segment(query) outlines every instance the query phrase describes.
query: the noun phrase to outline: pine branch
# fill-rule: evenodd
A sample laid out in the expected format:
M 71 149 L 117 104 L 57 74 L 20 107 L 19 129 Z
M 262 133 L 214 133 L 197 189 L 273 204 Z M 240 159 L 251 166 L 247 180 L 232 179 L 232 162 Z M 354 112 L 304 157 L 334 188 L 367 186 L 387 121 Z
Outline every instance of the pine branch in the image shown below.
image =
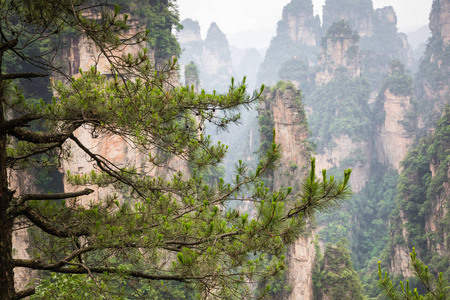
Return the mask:
M 2 77 L 2 78 L 7 80 L 10 79 L 20 79 L 20 78 L 24 79 L 40 77 L 46 77 L 49 75 L 47 74 L 38 73 L 30 72 L 26 72 L 24 73 L 3 74 Z
M 51 235 L 58 237 L 72 237 L 85 236 L 89 235 L 89 230 L 85 228 L 75 228 L 71 227 L 68 229 L 62 229 L 57 227 L 53 225 L 55 223 L 50 221 L 35 211 L 27 205 L 23 205 L 18 211 L 18 215 L 23 215 L 29 219 L 32 223 L 41 229 L 45 232 Z
M 10 120 L 6 121 L 1 124 L 0 125 L 0 133 L 5 132 L 9 130 L 17 127 L 21 127 L 25 126 L 29 122 L 41 118 L 41 116 L 36 114 L 27 114 L 20 117 Z
M 56 264 L 47 264 L 33 260 L 15 259 L 14 263 L 16 267 L 23 267 L 36 270 L 47 270 L 56 272 L 60 273 L 73 274 L 86 274 L 93 273 L 102 274 L 107 273 L 124 275 L 132 277 L 147 279 L 152 280 L 168 280 L 182 282 L 186 282 L 189 280 L 200 280 L 208 277 L 208 275 L 202 276 L 188 276 L 166 275 L 157 275 L 138 271 L 126 270 L 116 268 L 106 267 L 89 267 L 84 265 L 84 267 L 77 268 L 63 267 L 69 265 L 74 265 L 66 259 L 61 261 Z M 74 254 L 70 255 L 73 256 Z
M 72 260 L 76 258 L 82 254 L 95 250 L 95 247 L 89 246 L 91 247 L 87 247 L 79 249 L 75 251 L 58 262 L 54 264 L 47 264 L 37 261 L 33 260 L 29 260 L 15 259 L 14 262 L 15 267 L 24 267 L 34 269 L 46 270 L 55 271 L 65 266 Z
M 86 189 L 80 191 L 69 193 L 63 193 L 41 194 L 24 194 L 19 197 L 17 202 L 17 206 L 19 206 L 23 205 L 26 201 L 35 200 L 56 200 L 73 198 L 81 196 L 88 195 L 94 192 L 94 190 L 86 188 Z
M 59 143 L 63 142 L 69 138 L 70 136 L 81 124 L 79 125 L 71 125 L 62 133 L 49 133 L 35 132 L 21 128 L 12 128 L 6 132 L 11 135 L 22 141 L 26 141 L 31 143 L 40 144 Z

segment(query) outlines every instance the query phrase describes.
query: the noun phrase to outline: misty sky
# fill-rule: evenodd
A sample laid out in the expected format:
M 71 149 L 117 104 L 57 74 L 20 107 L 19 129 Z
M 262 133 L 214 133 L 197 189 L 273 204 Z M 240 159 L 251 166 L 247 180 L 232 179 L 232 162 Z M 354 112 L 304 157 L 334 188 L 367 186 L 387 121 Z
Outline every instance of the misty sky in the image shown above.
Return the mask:
M 189 18 L 199 21 L 202 31 L 202 37 L 205 38 L 206 32 L 211 22 L 216 22 L 221 29 L 227 36 L 231 44 L 234 44 L 240 47 L 251 47 L 262 48 L 267 47 L 271 37 L 275 34 L 276 24 L 281 18 L 283 7 L 291 0 L 181 0 L 177 0 L 179 8 L 181 20 Z M 410 32 L 428 24 L 428 19 L 431 6 L 432 0 L 372 0 L 375 8 L 383 7 L 389 5 L 393 6 L 397 14 L 399 31 L 403 32 Z M 322 7 L 326 0 L 313 0 L 315 12 L 321 16 Z

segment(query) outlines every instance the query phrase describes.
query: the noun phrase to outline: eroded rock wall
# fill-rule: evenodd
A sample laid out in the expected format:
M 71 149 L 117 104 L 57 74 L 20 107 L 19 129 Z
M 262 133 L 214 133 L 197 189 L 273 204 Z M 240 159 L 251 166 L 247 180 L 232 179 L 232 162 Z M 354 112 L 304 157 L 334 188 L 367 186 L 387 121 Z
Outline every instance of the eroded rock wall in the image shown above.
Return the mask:
M 320 57 L 318 64 L 319 70 L 316 74 L 316 85 L 320 86 L 332 80 L 335 76 L 336 71 L 344 69 L 348 76 L 353 77 L 360 77 L 361 73 L 359 44 L 358 43 L 359 38 L 355 31 L 354 33 L 349 23 L 343 20 L 335 23 L 330 27 L 322 41 Z
M 205 40 L 201 40 L 200 27 L 197 21 L 193 21 L 189 19 L 181 21 L 185 28 L 177 34 L 177 39 L 183 51 L 180 60 L 181 68 L 192 61 L 199 67 L 200 80 L 203 88 L 211 93 L 214 89 L 221 92 L 226 92 L 230 84 L 230 80 L 234 73 L 233 65 L 231 57 L 231 53 L 228 41 L 225 35 L 220 29 L 218 25 L 214 22 L 210 25 Z
M 413 142 L 416 134 L 413 131 L 406 129 L 408 115 L 414 112 L 414 107 L 411 101 L 411 94 L 407 95 L 397 95 L 386 88 L 381 99 L 382 105 L 382 109 L 385 114 L 385 117 L 377 133 L 377 157 L 379 161 L 388 164 L 390 164 L 399 171 L 401 171 L 401 162 L 404 158 Z
M 280 159 L 279 166 L 274 172 L 273 177 L 273 189 L 275 190 L 289 186 L 299 188 L 299 184 L 306 175 L 310 161 L 307 140 L 308 134 L 305 111 L 301 102 L 300 92 L 292 84 L 284 83 L 281 87 L 277 85 L 270 91 L 266 90 L 265 95 L 265 100 L 260 106 L 259 114 L 272 117 L 274 128 L 276 133 L 275 142 L 282 145 L 282 158 Z M 315 259 L 315 250 L 313 230 L 310 226 L 311 233 L 306 234 L 297 240 L 294 245 L 290 246 L 288 250 L 288 264 L 287 281 L 293 291 L 282 298 L 293 300 L 313 300 L 313 287 L 312 276 Z
M 290 59 L 295 58 L 304 58 L 314 64 L 317 60 L 318 49 L 317 47 L 320 42 L 321 34 L 320 20 L 318 16 L 314 16 L 313 6 L 311 0 L 293 0 L 283 8 L 282 18 L 278 23 L 276 36 L 272 39 L 258 73 L 258 84 L 274 85 L 280 79 L 279 72 L 283 64 Z

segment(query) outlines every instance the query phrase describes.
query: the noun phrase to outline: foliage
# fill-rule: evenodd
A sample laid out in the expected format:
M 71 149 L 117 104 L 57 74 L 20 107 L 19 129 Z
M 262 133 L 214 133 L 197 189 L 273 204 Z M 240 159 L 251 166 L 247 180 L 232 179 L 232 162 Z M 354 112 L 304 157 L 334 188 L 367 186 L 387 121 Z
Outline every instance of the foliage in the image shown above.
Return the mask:
M 151 48 L 156 49 L 155 58 L 158 64 L 164 63 L 174 55 L 179 57 L 180 53 L 180 48 L 175 37 L 172 33 L 173 29 L 179 30 L 183 28 L 179 21 L 179 16 L 174 0 L 135 0 L 131 1 L 125 0 L 114 0 L 114 3 L 121 6 L 124 12 L 129 12 L 130 14 L 138 16 L 141 24 L 145 24 L 145 28 L 149 31 L 149 43 Z
M 338 137 L 342 135 L 348 135 L 354 140 L 366 139 L 369 133 L 370 121 L 371 115 L 367 104 L 370 94 L 370 90 L 368 84 L 364 79 L 356 78 L 352 78 L 345 75 L 340 75 L 328 83 L 316 88 L 309 97 L 305 98 L 305 103 L 312 108 L 312 112 L 309 118 L 309 125 L 313 133 L 314 141 L 317 145 L 320 152 L 325 146 L 332 148 L 332 141 L 333 137 Z
M 320 268 L 320 274 L 316 280 L 316 288 L 322 291 L 321 295 L 316 295 L 315 298 L 320 299 L 324 298 L 327 299 L 365 299 L 362 286 L 357 274 L 352 265 L 350 253 L 345 246 L 345 241 L 341 241 L 336 245 L 327 244 L 322 262 Z
M 424 117 L 426 127 L 429 128 L 435 124 L 439 118 L 439 114 L 434 113 L 434 108 L 438 106 L 443 109 L 448 103 L 448 94 L 440 95 L 441 91 L 448 83 L 448 79 L 450 76 L 450 68 L 448 67 L 450 64 L 450 46 L 445 46 L 439 33 L 434 35 L 427 41 L 426 50 L 423 57 L 420 62 L 419 67 L 419 71 L 415 80 L 417 88 L 417 95 L 419 106 L 419 110 Z
M 171 81 L 177 68 L 176 59 L 164 65 L 155 64 L 146 47 L 126 48 L 144 43 L 149 32 L 139 32 L 131 37 L 123 33 L 128 27 L 126 14 L 121 15 L 119 6 L 98 5 L 99 18 L 89 19 L 82 1 L 61 0 L 31 1 L 2 0 L 0 58 L 6 53 L 24 60 L 25 64 L 38 65 L 41 73 L 22 73 L 16 69 L 6 73 L 2 64 L 0 80 L 0 275 L 0 298 L 20 299 L 37 293 L 33 287 L 15 292 L 13 268 L 20 267 L 68 274 L 42 280 L 47 286 L 39 286 L 37 291 L 47 297 L 56 285 L 61 295 L 50 295 L 56 298 L 64 297 L 75 284 L 88 284 L 79 291 L 105 297 L 142 298 L 178 298 L 182 290 L 171 286 L 191 288 L 202 297 L 229 298 L 239 294 L 242 299 L 252 294 L 250 284 L 264 281 L 280 273 L 286 267 L 281 252 L 306 230 L 306 222 L 318 212 L 333 209 L 347 196 L 350 170 L 346 170 L 342 182 L 330 177 L 323 170 L 321 181 L 315 175 L 315 160 L 311 159 L 311 169 L 298 192 L 286 187 L 280 191 L 270 191 L 261 180 L 262 176 L 272 171 L 282 148 L 272 140 L 254 171 L 241 161 L 237 164 L 233 182 L 225 183 L 223 179 L 205 181 L 200 171 L 208 172 L 220 165 L 228 147 L 220 143 L 214 144 L 202 132 L 206 122 L 223 130 L 239 120 L 238 109 L 256 103 L 263 90 L 248 96 L 245 84 L 235 84 L 233 78 L 227 94 L 196 94 L 189 87 L 172 87 Z M 26 169 L 30 163 L 43 166 L 58 165 L 65 159 L 68 163 L 75 158 L 74 151 L 92 162 L 92 170 L 85 173 L 67 173 L 65 179 L 75 192 L 33 194 L 11 190 L 7 169 Z M 72 77 L 59 68 L 55 60 L 63 52 L 58 43 L 50 44 L 38 57 L 28 54 L 27 47 L 35 41 L 63 38 L 67 31 L 77 33 L 70 38 L 83 37 L 93 42 L 99 51 L 99 56 L 108 61 L 111 68 L 102 74 L 97 65 Z M 66 81 L 51 84 L 57 97 L 36 102 L 16 89 L 7 98 L 6 87 L 8 79 L 22 79 L 48 76 L 51 72 L 55 72 Z M 135 166 L 129 161 L 115 161 L 110 154 L 88 144 L 78 136 L 82 130 L 94 140 L 114 137 L 130 147 L 142 162 Z M 13 259 L 11 239 L 14 223 L 19 218 L 26 218 L 34 238 L 29 259 Z M 225 206 L 231 199 L 253 208 L 253 216 Z M 200 172 L 183 173 L 169 164 L 175 161 Z M 148 1 L 156 9 L 168 9 L 169 1 Z M 105 197 L 95 196 L 93 188 L 109 191 Z M 273 255 L 267 265 L 261 252 Z M 41 128 L 32 127 L 33 122 L 41 122 Z M 271 290 L 266 287 L 262 292 L 262 297 Z
M 194 82 L 200 83 L 199 72 L 197 65 L 192 61 L 187 65 L 185 67 L 185 74 L 184 74 L 186 79 L 189 78 Z
M 286 35 L 278 35 L 272 39 L 269 47 L 264 58 L 264 60 L 258 72 L 258 83 L 275 84 L 279 79 L 279 71 L 282 65 L 291 58 L 296 56 L 303 57 L 311 61 L 317 61 L 317 52 L 316 48 L 297 44 Z M 280 22 L 278 26 L 281 26 Z
M 391 63 L 391 72 L 390 76 L 386 78 L 382 90 L 388 89 L 396 95 L 399 96 L 405 95 L 407 96 L 412 94 L 412 79 L 410 75 L 405 72 L 403 64 L 398 60 L 393 60 Z
M 149 282 L 145 284 L 140 284 L 136 281 L 127 282 L 126 280 L 119 280 L 112 283 L 108 274 L 94 276 L 85 274 L 64 274 L 50 273 L 37 283 L 36 293 L 30 297 L 31 300 L 44 299 L 59 299 L 61 298 L 69 300 L 102 299 L 112 299 L 117 300 L 134 298 L 133 299 L 142 298 L 160 300 L 167 299 L 168 297 L 182 300 L 187 299 L 195 299 L 201 296 L 195 292 L 193 288 L 185 284 L 169 281 Z
M 298 88 L 305 92 L 309 91 L 314 83 L 314 74 L 310 68 L 307 60 L 305 59 L 291 58 L 281 65 L 279 72 L 279 78 L 284 81 L 291 81 L 295 82 L 299 84 Z
M 420 295 L 417 288 L 410 288 L 409 279 L 404 283 L 400 280 L 400 289 L 394 285 L 388 275 L 387 270 L 383 277 L 380 261 L 378 265 L 378 270 L 380 286 L 383 290 L 388 298 L 394 300 L 410 299 L 415 300 L 430 299 L 447 300 L 450 296 L 450 285 L 444 278 L 442 272 L 439 274 L 437 279 L 430 273 L 428 268 L 417 256 L 415 249 L 414 247 L 412 253 L 410 253 L 411 265 L 414 275 L 421 283 L 426 288 L 426 295 Z
M 408 153 L 402 164 L 404 169 L 399 178 L 398 187 L 399 194 L 396 200 L 396 209 L 391 213 L 390 227 L 391 243 L 388 248 L 390 252 L 396 244 L 408 247 L 414 246 L 423 253 L 422 258 L 434 271 L 441 270 L 448 281 L 449 276 L 448 259 L 436 251 L 437 247 L 446 247 L 448 242 L 444 234 L 450 230 L 450 225 L 448 214 L 441 210 L 435 210 L 436 206 L 448 207 L 448 203 L 443 186 L 448 182 L 448 168 L 450 159 L 448 146 L 450 142 L 450 115 L 448 107 L 438 123 L 434 133 L 420 141 L 418 145 Z M 427 222 L 434 222 L 436 229 L 432 231 L 426 229 Z M 432 177 L 431 168 L 435 169 Z M 406 231 L 406 237 L 401 233 Z M 401 211 L 402 218 L 398 217 Z
M 334 22 L 327 30 L 326 38 L 336 38 L 343 37 L 352 36 L 353 32 L 350 23 L 344 20 L 340 20 L 342 21 Z

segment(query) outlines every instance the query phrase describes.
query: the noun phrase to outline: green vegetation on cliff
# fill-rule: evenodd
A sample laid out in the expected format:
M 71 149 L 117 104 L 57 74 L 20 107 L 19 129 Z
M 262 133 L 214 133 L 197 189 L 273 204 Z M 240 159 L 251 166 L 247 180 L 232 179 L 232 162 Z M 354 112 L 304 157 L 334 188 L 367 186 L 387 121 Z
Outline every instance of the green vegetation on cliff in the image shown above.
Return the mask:
M 316 88 L 309 97 L 305 97 L 305 102 L 312 110 L 309 119 L 309 126 L 313 133 L 314 142 L 317 144 L 319 152 L 325 146 L 332 148 L 333 146 L 332 141 L 333 137 L 338 137 L 342 135 L 347 135 L 357 141 L 366 139 L 369 134 L 370 128 L 370 117 L 371 115 L 368 104 L 368 100 L 370 95 L 370 89 L 368 84 L 364 79 L 356 78 L 352 78 L 344 74 L 338 76 L 330 82 Z
M 175 5 L 176 0 L 114 0 L 114 3 L 120 5 L 123 11 L 131 14 L 131 16 L 138 16 L 141 20 L 138 21 L 144 25 L 148 31 L 149 43 L 151 48 L 156 50 L 155 55 L 157 65 L 164 63 L 174 55 L 179 56 L 180 54 L 180 47 L 175 37 L 172 33 L 173 29 L 179 30 L 183 27 L 179 22 L 179 15 Z
M 450 162 L 450 111 L 448 107 L 438 122 L 434 133 L 419 142 L 418 146 L 409 152 L 402 164 L 404 169 L 400 176 L 398 183 L 399 196 L 396 200 L 396 208 L 392 213 L 392 218 L 390 226 L 392 245 L 400 245 L 410 248 L 415 247 L 422 253 L 422 258 L 433 270 L 443 272 L 446 279 L 450 278 L 450 268 L 448 262 L 449 241 L 446 235 L 450 230 L 450 216 L 448 212 L 449 202 L 448 178 Z M 401 233 L 403 229 L 407 236 Z
M 315 270 L 314 281 L 314 285 L 317 292 L 313 297 L 318 300 L 323 299 L 337 300 L 342 299 L 347 299 L 364 300 L 365 298 L 363 289 L 357 273 L 354 269 L 351 260 L 350 252 L 346 248 L 345 241 L 340 241 L 337 245 L 327 244 L 323 258 L 323 260 L 316 262 L 320 266 Z
M 258 84 L 262 83 L 272 85 L 281 79 L 278 73 L 282 65 L 291 58 L 297 57 L 306 59 L 313 62 L 317 61 L 318 48 L 312 45 L 308 46 L 302 40 L 296 41 L 289 36 L 289 31 L 294 32 L 301 30 L 309 31 L 305 34 L 315 34 L 317 45 L 320 34 L 320 20 L 314 17 L 311 0 L 293 0 L 283 8 L 283 18 L 277 23 L 277 35 L 272 39 L 258 73 Z M 303 28 L 290 28 L 293 26 L 300 26 L 296 23 L 293 24 L 289 22 L 290 16 L 294 18 L 308 18 Z
M 392 60 L 390 68 L 391 72 L 390 76 L 385 79 L 384 84 L 381 89 L 381 92 L 384 92 L 387 88 L 391 92 L 398 96 L 405 95 L 411 95 L 413 87 L 412 86 L 412 80 L 411 76 L 407 73 L 405 71 L 404 65 L 398 60 Z

